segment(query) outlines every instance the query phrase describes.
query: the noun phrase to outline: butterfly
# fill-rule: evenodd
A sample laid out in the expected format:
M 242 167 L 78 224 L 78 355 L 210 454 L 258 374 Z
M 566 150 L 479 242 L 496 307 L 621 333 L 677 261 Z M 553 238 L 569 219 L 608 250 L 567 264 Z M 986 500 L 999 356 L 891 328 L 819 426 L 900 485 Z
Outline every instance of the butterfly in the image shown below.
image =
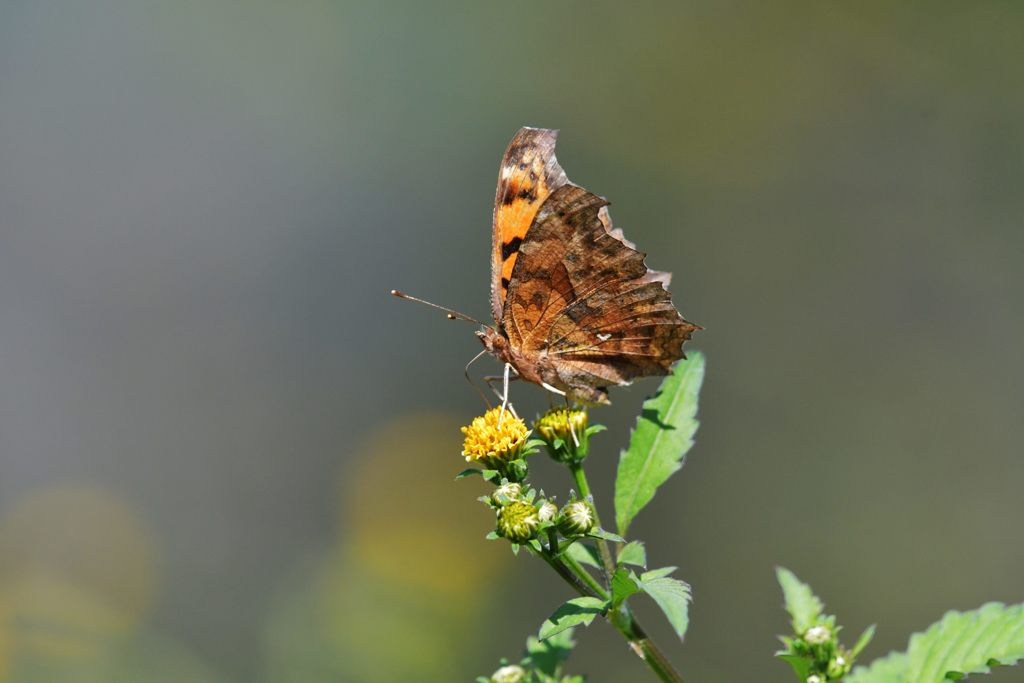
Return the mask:
M 519 377 L 581 404 L 607 404 L 609 387 L 630 384 L 636 377 L 668 375 L 674 362 L 684 357 L 683 345 L 700 326 L 685 320 L 674 306 L 667 288 L 671 274 L 646 268 L 645 256 L 613 226 L 607 207 L 610 202 L 570 182 L 554 155 L 558 130 L 523 127 L 514 135 L 505 152 L 501 164 L 493 214 L 491 304 L 495 324 L 476 332 L 486 351 L 505 364 L 505 400 L 510 369 Z M 449 317 L 469 317 L 451 313 Z

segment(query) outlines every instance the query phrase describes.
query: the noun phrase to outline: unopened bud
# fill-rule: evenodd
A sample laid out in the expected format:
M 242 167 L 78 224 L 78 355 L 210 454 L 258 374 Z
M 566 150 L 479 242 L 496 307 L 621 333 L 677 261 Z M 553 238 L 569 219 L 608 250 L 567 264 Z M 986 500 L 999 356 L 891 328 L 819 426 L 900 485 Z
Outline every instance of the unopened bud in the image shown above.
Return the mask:
M 500 668 L 491 675 L 491 683 L 523 683 L 526 679 L 526 671 L 521 667 L 517 665 L 508 665 Z
M 819 625 L 809 628 L 804 635 L 804 640 L 808 643 L 814 645 L 819 645 L 827 643 L 831 640 L 831 632 L 827 626 Z
M 536 508 L 531 504 L 519 500 L 499 509 L 497 516 L 497 532 L 502 536 L 515 543 L 524 543 L 534 538 L 540 522 Z
M 554 520 L 558 513 L 558 508 L 554 503 L 546 499 L 539 507 L 537 510 L 537 514 L 538 518 L 541 523 L 550 522 Z
M 581 535 L 587 533 L 593 529 L 595 522 L 595 514 L 593 508 L 589 502 L 584 500 L 578 500 L 567 504 L 561 509 L 559 528 L 566 536 Z

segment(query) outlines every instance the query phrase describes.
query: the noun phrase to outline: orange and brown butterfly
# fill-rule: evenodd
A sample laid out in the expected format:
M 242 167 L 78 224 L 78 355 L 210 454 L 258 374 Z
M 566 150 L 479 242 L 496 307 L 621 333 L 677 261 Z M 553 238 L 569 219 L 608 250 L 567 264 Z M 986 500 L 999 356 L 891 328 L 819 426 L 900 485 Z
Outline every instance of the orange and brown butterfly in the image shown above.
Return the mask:
M 486 350 L 515 371 L 520 378 L 584 404 L 608 403 L 607 388 L 630 383 L 636 377 L 668 374 L 674 362 L 684 357 L 683 344 L 699 326 L 684 320 L 673 304 L 667 288 L 671 274 L 647 269 L 642 254 L 611 223 L 606 200 L 570 182 L 555 157 L 557 130 L 523 127 L 513 137 L 501 162 L 493 216 L 491 304 L 495 325 L 476 332 Z

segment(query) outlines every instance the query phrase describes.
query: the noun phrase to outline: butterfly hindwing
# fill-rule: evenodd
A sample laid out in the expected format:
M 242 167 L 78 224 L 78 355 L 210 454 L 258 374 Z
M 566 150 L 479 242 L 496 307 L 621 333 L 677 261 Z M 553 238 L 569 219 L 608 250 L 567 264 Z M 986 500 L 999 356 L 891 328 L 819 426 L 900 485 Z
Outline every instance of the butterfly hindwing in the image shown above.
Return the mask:
M 698 327 L 681 318 L 664 286 L 669 274 L 647 269 L 642 255 L 612 227 L 603 199 L 569 183 L 554 190 L 540 209 L 519 248 L 518 256 L 511 274 L 501 322 L 511 346 L 543 381 L 568 393 L 571 398 L 593 403 L 606 401 L 606 386 L 629 383 L 634 377 L 667 374 L 673 362 L 683 357 L 682 345 Z
M 565 174 L 555 156 L 556 130 L 523 127 L 516 133 L 503 156 L 495 200 L 493 219 L 491 301 L 495 322 L 500 322 L 509 285 L 521 245 L 540 208 L 551 193 L 568 182 Z

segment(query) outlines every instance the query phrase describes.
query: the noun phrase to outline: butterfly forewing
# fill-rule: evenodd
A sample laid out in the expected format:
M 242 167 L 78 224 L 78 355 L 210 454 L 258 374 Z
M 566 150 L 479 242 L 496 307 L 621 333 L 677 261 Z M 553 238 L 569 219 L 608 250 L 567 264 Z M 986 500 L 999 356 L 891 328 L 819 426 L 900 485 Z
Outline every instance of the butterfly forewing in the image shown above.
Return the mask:
M 495 200 L 493 219 L 491 301 L 495 322 L 500 322 L 509 285 L 521 245 L 540 208 L 552 192 L 569 181 L 555 158 L 556 130 L 523 127 L 516 133 L 503 156 Z

